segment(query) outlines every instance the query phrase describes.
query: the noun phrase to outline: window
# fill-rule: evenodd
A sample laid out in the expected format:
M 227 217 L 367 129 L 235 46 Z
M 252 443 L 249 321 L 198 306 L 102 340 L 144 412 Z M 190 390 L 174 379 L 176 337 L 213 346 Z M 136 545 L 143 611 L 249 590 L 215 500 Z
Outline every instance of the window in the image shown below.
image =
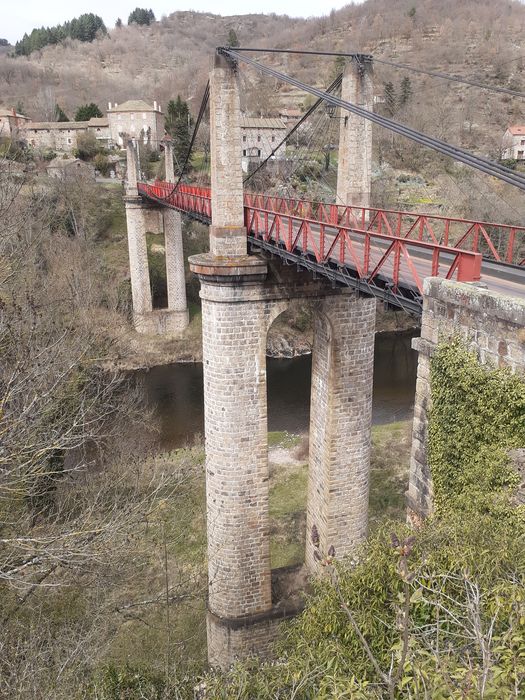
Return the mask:
M 275 137 L 274 134 L 271 138 L 272 143 L 275 142 Z
M 245 158 L 246 155 L 246 149 L 243 149 L 242 153 Z
M 518 150 L 517 155 L 517 159 L 523 159 L 524 153 L 524 151 L 522 150 Z
M 259 142 L 261 141 L 261 137 L 259 134 L 257 137 L 257 141 Z
M 243 139 L 244 144 L 246 142 L 247 138 L 244 134 L 242 141 Z
M 261 155 L 261 150 L 259 149 L 257 149 L 257 156 L 260 157 Z
M 68 137 L 67 142 L 70 146 L 72 142 L 72 140 L 73 139 L 69 138 Z
M 524 146 L 525 144 L 525 139 L 522 139 L 520 145 Z

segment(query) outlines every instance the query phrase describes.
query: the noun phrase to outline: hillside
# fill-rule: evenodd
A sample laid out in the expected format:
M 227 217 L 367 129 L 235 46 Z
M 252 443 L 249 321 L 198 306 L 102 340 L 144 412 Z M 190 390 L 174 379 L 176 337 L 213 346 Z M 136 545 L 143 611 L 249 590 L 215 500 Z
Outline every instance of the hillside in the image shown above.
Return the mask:
M 191 111 L 197 113 L 214 47 L 225 43 L 230 29 L 234 29 L 242 45 L 371 52 L 375 57 L 477 79 L 482 82 L 525 91 L 525 79 L 522 40 L 525 23 L 525 5 L 513 0 L 466 0 L 460 4 L 452 0 L 390 0 L 369 0 L 359 6 L 350 5 L 323 18 L 297 19 L 272 14 L 225 17 L 207 13 L 176 12 L 147 27 L 134 25 L 110 30 L 110 34 L 89 44 L 72 41 L 15 59 L 0 54 L 0 94 L 5 107 L 20 103 L 32 119 L 51 119 L 57 102 L 69 114 L 81 103 L 97 102 L 104 110 L 108 101 L 117 102 L 135 98 L 158 100 L 162 106 L 179 93 L 190 102 Z M 412 100 L 393 117 L 425 132 L 494 159 L 499 157 L 501 138 L 506 126 L 524 119 L 522 100 L 411 73 Z M 460 176 L 467 182 L 458 182 L 458 173 L 432 153 L 375 130 L 376 161 L 395 165 L 394 180 L 382 183 L 380 203 L 392 203 L 401 192 L 395 177 L 400 169 L 423 174 L 426 185 L 418 196 L 421 201 L 440 202 L 453 200 L 452 209 L 470 215 L 511 220 L 522 217 L 522 207 L 514 192 L 474 175 Z M 334 74 L 334 60 L 322 57 L 271 55 L 264 60 L 307 82 L 326 85 Z M 391 80 L 398 95 L 405 71 L 377 63 L 375 67 L 376 95 L 384 94 L 384 83 Z M 283 88 L 252 75 L 259 97 L 277 93 Z M 278 108 L 278 100 L 258 100 L 267 106 Z

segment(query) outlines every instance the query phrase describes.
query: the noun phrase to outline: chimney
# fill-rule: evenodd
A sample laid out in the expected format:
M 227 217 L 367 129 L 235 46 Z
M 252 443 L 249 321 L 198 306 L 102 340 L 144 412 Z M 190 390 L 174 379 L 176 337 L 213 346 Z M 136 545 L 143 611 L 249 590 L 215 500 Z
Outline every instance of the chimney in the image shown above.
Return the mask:
M 155 99 L 154 104 L 154 110 L 157 111 L 157 103 Z
M 112 107 L 112 103 L 110 102 L 108 102 L 108 110 L 111 110 Z

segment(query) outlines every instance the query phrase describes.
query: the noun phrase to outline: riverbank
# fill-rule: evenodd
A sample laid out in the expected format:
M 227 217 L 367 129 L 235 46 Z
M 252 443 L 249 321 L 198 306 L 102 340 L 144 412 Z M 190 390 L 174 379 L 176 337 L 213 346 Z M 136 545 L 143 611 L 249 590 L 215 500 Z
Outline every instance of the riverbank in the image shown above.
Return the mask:
M 193 304 L 190 308 L 190 324 L 182 336 L 178 338 L 137 334 L 131 327 L 123 328 L 116 341 L 111 363 L 114 368 L 123 371 L 146 370 L 154 367 L 182 363 L 202 363 L 202 338 L 201 311 L 199 305 Z M 310 317 L 300 308 L 292 314 L 282 314 L 273 324 L 268 334 L 267 345 L 267 356 L 276 359 L 289 359 L 310 354 L 312 349 L 313 335 Z M 385 310 L 379 303 L 376 319 L 376 335 L 412 335 L 419 326 L 419 320 L 402 311 Z

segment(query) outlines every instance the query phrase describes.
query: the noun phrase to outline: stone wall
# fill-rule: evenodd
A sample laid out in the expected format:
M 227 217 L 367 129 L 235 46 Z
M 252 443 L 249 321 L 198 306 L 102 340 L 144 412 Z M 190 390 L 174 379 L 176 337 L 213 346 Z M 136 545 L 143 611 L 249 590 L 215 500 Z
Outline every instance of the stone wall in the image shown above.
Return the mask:
M 417 520 L 425 517 L 432 512 L 432 481 L 427 459 L 427 442 L 428 416 L 431 406 L 430 359 L 438 343 L 457 335 L 465 339 L 469 348 L 476 352 L 481 363 L 501 367 L 508 367 L 514 372 L 525 372 L 525 301 L 490 292 L 481 286 L 458 283 L 429 277 L 424 283 L 424 303 L 420 338 L 413 341 L 413 346 L 419 353 L 413 428 L 409 486 L 407 501 L 409 517 Z

